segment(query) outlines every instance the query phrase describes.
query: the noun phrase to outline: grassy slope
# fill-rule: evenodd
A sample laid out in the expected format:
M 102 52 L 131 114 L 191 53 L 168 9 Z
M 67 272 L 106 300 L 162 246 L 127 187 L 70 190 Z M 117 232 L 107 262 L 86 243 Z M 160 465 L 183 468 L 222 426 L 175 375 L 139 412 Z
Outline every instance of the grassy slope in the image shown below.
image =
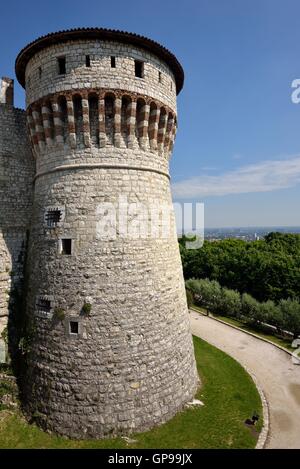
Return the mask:
M 0 412 L 0 448 L 253 448 L 256 443 L 257 435 L 252 432 L 244 424 L 245 419 L 251 416 L 254 409 L 262 416 L 261 402 L 259 395 L 251 378 L 237 362 L 224 353 L 195 336 L 194 341 L 198 370 L 202 380 L 202 386 L 198 393 L 197 397 L 204 402 L 205 406 L 185 410 L 177 415 L 169 422 L 148 432 L 132 435 L 131 438 L 136 439 L 136 443 L 128 445 L 123 439 L 78 441 L 70 440 L 42 432 L 34 425 L 29 425 L 18 413 L 6 411 Z M 261 418 L 257 429 L 261 429 L 262 421 Z

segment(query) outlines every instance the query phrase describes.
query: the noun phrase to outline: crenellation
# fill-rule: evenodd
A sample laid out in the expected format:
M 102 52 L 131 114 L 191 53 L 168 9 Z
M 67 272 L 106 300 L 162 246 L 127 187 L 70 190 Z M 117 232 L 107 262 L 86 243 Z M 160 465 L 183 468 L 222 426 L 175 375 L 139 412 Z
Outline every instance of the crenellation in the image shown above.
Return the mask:
M 66 100 L 68 112 L 68 134 L 64 138 L 74 150 L 79 146 L 103 148 L 106 144 L 121 147 L 121 137 L 123 133 L 123 147 L 135 148 L 138 144 L 143 151 L 150 148 L 154 151 L 158 150 L 169 159 L 170 155 L 169 145 L 164 145 L 164 140 L 168 142 L 174 139 L 173 125 L 167 125 L 169 120 L 176 121 L 176 115 L 162 103 L 156 102 L 144 96 L 136 95 L 124 90 L 115 91 L 111 90 L 92 90 L 78 90 L 74 92 L 67 91 L 66 93 L 47 97 L 29 107 L 27 113 L 33 117 L 35 127 L 31 137 L 37 135 L 40 151 L 45 151 L 44 143 L 51 146 L 62 143 L 60 138 L 51 139 L 52 131 L 60 137 L 64 127 L 60 126 L 57 105 L 55 109 L 49 105 L 45 106 L 45 102 L 57 102 L 61 100 Z M 95 98 L 100 102 L 98 114 L 94 113 L 90 116 L 90 101 Z M 100 120 L 102 126 L 100 132 L 102 136 L 98 139 L 92 138 L 91 131 Z M 159 108 L 161 120 L 157 121 L 157 130 L 153 123 L 153 116 L 157 114 Z M 127 128 L 121 121 L 127 113 L 128 117 Z M 156 107 L 156 113 L 150 113 L 150 109 Z M 74 112 L 74 105 L 75 101 L 77 112 Z M 101 102 L 101 96 L 104 96 L 104 103 Z M 43 112 L 48 115 L 43 117 Z M 52 128 L 49 122 L 53 123 Z

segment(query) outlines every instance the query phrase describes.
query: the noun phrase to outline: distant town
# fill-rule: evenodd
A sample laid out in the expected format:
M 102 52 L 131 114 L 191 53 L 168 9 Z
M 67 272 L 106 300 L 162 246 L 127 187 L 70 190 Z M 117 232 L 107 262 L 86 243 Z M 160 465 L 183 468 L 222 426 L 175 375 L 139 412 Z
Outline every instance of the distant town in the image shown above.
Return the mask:
M 230 238 L 241 239 L 247 241 L 253 241 L 261 239 L 266 235 L 271 232 L 292 233 L 296 234 L 300 234 L 300 226 L 292 227 L 283 227 L 276 226 L 272 227 L 237 227 L 215 228 L 208 228 L 204 230 L 206 240 L 211 242 L 216 241 L 223 239 Z

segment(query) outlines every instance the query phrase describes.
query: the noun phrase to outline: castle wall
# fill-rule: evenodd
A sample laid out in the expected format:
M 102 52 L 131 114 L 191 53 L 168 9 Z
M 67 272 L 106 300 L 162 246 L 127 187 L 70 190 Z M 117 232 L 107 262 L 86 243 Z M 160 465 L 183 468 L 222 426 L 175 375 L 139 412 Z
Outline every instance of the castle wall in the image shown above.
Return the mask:
M 99 88 L 107 89 L 111 88 L 115 90 L 121 89 L 146 95 L 163 102 L 176 112 L 176 87 L 173 74 L 169 67 L 156 56 L 137 47 L 116 42 L 88 40 L 90 41 L 70 41 L 64 44 L 59 44 L 45 49 L 34 55 L 26 67 L 26 93 L 28 105 L 47 95 L 67 90 Z M 144 61 L 144 79 L 135 77 L 134 59 Z M 58 74 L 57 57 L 66 57 L 66 72 L 64 76 Z M 110 61 L 113 55 L 116 59 L 116 67 L 112 69 Z M 85 66 L 86 55 L 90 56 L 90 67 Z M 159 72 L 161 72 L 161 81 L 159 81 Z
M 141 203 L 147 206 L 152 202 L 171 205 L 169 181 L 165 176 L 145 171 L 109 169 L 80 169 L 50 174 L 36 180 L 35 197 L 39 202 L 34 211 L 32 237 L 35 241 L 28 254 L 32 262 L 29 304 L 30 316 L 39 315 L 35 322 L 38 335 L 33 342 L 32 357 L 35 365 L 29 382 L 35 385 L 28 391 L 31 413 L 38 412 L 46 419 L 45 427 L 76 438 L 102 436 L 128 430 L 145 430 L 172 417 L 195 392 L 194 358 L 182 274 L 174 225 L 172 235 L 166 238 L 110 239 L 97 239 L 97 206 L 105 201 L 117 201 L 119 196 L 126 197 L 129 203 Z M 65 208 L 64 221 L 54 232 L 44 227 L 44 208 L 49 206 Z M 72 239 L 72 256 L 58 255 L 59 241 L 62 237 Z M 51 299 L 51 313 L 45 319 L 37 309 L 37 298 Z M 81 322 L 79 337 L 69 336 L 69 324 L 72 320 Z M 55 321 L 55 308 L 65 311 L 65 321 Z M 91 303 L 92 311 L 86 318 L 81 312 L 85 302 Z
M 9 311 L 13 301 L 12 291 L 16 288 L 20 288 L 23 280 L 23 264 L 25 252 L 26 232 L 29 224 L 32 201 L 33 159 L 26 128 L 26 114 L 24 110 L 18 109 L 4 102 L 0 107 L 0 235 L 0 335 L 7 324 Z M 1 338 L 0 347 L 3 351 L 3 342 Z

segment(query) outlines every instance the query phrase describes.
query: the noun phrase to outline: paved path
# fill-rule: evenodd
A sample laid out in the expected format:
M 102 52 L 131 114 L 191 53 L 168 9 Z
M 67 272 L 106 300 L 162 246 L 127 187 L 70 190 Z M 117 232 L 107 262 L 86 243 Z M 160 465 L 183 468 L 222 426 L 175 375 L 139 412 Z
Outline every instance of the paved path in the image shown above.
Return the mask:
M 271 345 L 224 324 L 218 322 L 213 319 L 191 311 L 191 325 L 193 334 L 198 336 L 230 355 L 252 372 L 263 390 L 269 404 L 270 416 L 270 433 L 267 441 L 266 448 L 300 448 L 300 365 L 292 364 L 291 357 L 286 353 Z

